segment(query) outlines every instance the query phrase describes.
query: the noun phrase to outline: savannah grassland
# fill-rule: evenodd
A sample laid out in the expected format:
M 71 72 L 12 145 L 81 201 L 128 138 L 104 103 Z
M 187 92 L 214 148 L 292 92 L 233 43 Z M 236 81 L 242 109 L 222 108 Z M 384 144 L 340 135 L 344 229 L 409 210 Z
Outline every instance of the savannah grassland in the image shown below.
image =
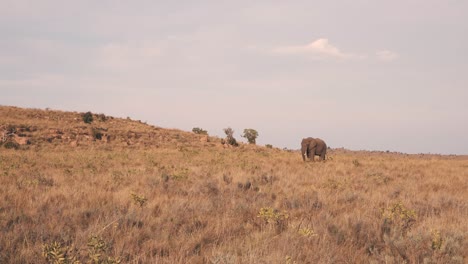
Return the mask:
M 201 141 L 202 136 L 187 132 L 158 128 L 137 121 L 95 116 L 92 124 L 85 124 L 79 113 L 0 107 L 0 127 L 28 140 L 30 144 L 7 148 L 0 145 L 0 263 L 290 263 L 466 263 L 468 258 L 468 156 L 410 155 L 380 152 L 355 152 L 338 149 L 330 150 L 327 162 L 303 163 L 299 152 L 242 144 L 238 147 L 223 147 L 219 138 L 210 137 L 209 142 Z M 102 131 L 102 139 L 96 139 L 97 132 Z

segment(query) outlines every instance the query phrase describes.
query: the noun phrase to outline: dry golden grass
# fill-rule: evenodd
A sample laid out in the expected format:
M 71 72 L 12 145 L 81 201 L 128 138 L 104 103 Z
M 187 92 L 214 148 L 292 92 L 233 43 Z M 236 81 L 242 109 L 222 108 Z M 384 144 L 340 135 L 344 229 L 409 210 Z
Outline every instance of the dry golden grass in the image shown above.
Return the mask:
M 303 163 L 299 153 L 242 144 L 239 148 L 223 148 L 218 138 L 210 138 L 210 143 L 202 142 L 199 135 L 176 130 L 167 130 L 124 119 L 112 119 L 85 124 L 78 113 L 0 107 L 0 127 L 23 127 L 23 137 L 29 137 L 31 143 L 12 150 L 0 146 L 0 263 L 89 263 L 237 263 L 465 263 L 468 257 L 468 157 L 461 156 L 412 155 L 331 150 L 328 161 L 321 163 Z M 92 131 L 97 127 L 109 135 L 109 141 L 93 140 Z

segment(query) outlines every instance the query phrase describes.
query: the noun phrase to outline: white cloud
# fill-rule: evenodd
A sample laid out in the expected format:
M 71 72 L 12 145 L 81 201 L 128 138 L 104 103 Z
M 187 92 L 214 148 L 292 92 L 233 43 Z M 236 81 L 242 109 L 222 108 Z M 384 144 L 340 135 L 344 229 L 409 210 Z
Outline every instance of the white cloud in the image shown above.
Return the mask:
M 376 51 L 376 55 L 379 60 L 386 61 L 393 61 L 399 58 L 399 54 L 395 52 L 388 50 L 387 50 Z
M 330 43 L 328 39 L 324 38 L 321 38 L 316 40 L 309 44 L 300 46 L 289 46 L 281 47 L 274 49 L 274 53 L 293 54 L 312 54 L 336 58 L 345 59 L 360 57 L 355 54 L 343 52 L 338 48 Z

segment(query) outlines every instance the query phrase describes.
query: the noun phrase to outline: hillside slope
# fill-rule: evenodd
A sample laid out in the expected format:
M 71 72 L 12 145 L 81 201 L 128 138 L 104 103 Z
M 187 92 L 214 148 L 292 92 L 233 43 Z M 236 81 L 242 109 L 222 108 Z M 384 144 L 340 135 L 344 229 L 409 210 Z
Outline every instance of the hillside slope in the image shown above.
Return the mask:
M 206 139 L 192 133 L 149 126 L 141 122 L 95 115 L 92 124 L 85 124 L 80 113 L 0 107 L 0 130 L 6 138 L 0 147 L 0 263 L 273 263 L 466 263 L 468 256 L 468 157 L 458 156 L 412 155 L 331 150 L 327 162 L 303 163 L 299 153 L 248 145 L 226 149 L 217 138 Z M 101 140 L 96 137 L 97 132 L 101 133 Z
M 4 141 L 12 141 L 22 145 L 30 145 L 30 147 L 45 147 L 51 144 L 55 146 L 85 146 L 105 144 L 110 147 L 126 146 L 139 146 L 156 147 L 192 144 L 197 146 L 203 137 L 195 134 L 173 129 L 164 129 L 145 124 L 140 121 L 135 121 L 128 118 L 126 119 L 110 117 L 103 114 L 93 114 L 93 120 L 90 124 L 83 121 L 83 113 L 21 108 L 15 107 L 0 106 L 0 138 Z

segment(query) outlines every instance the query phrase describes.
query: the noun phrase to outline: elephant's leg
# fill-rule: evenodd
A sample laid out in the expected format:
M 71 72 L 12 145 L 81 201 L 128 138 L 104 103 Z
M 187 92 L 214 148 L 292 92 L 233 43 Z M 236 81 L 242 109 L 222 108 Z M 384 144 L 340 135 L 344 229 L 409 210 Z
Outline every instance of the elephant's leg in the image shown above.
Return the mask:
M 310 151 L 309 154 L 309 159 L 314 162 L 315 161 L 316 147 L 314 147 L 309 150 Z
M 325 161 L 326 157 L 327 150 L 327 146 L 325 145 L 322 150 L 320 155 L 320 159 L 324 161 Z
M 321 161 L 324 161 L 325 159 L 326 152 L 325 151 L 321 153 L 320 158 Z

